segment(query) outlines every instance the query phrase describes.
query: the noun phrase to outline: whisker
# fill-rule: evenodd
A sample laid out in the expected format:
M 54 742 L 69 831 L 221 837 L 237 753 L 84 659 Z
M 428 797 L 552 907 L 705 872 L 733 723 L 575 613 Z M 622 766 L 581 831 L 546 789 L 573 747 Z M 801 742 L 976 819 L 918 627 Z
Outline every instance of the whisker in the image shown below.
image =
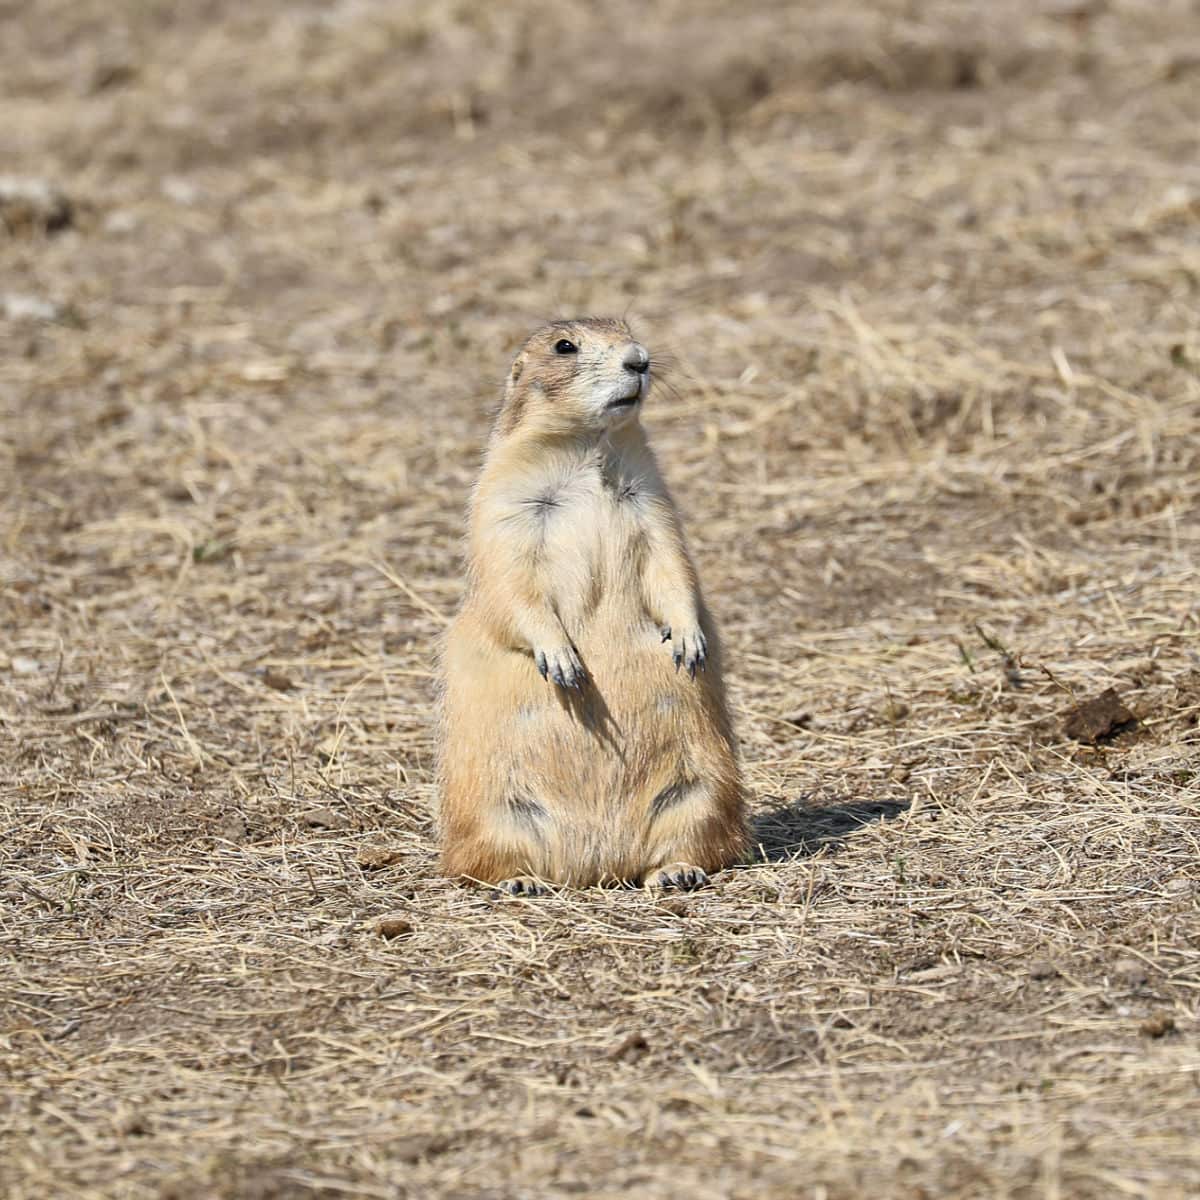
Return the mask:
M 657 360 L 651 360 L 650 369 L 652 377 L 686 386 L 694 385 L 696 381 L 694 375 L 690 372 L 673 366 L 664 368 Z
M 677 402 L 683 404 L 684 398 L 680 391 L 673 382 L 660 376 L 656 377 L 651 375 L 651 389 L 658 387 L 664 390 Z

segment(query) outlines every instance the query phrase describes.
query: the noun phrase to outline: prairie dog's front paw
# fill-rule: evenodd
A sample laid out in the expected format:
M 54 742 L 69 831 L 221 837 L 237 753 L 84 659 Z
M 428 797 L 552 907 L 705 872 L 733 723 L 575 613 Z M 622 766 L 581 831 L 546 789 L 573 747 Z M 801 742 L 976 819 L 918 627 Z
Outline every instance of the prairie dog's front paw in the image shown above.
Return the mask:
M 535 649 L 534 656 L 535 664 L 543 679 L 551 680 L 560 687 L 581 690 L 587 679 L 587 674 L 574 648 L 570 644 L 553 649 Z
M 707 660 L 707 642 L 704 634 L 698 625 L 666 627 L 663 631 L 663 641 L 671 640 L 671 650 L 676 669 L 686 667 L 690 676 L 694 679 L 697 669 L 703 670 Z

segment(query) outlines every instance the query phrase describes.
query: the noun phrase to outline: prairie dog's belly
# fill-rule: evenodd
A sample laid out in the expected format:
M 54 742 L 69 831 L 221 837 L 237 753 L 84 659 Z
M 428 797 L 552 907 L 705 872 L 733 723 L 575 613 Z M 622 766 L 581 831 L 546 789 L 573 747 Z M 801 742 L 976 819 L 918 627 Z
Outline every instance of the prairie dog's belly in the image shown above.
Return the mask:
M 669 647 L 663 644 L 662 630 L 646 610 L 639 595 L 615 594 L 609 592 L 591 613 L 574 627 L 567 623 L 568 630 L 592 679 L 602 693 L 614 692 L 613 702 L 623 701 L 625 694 L 636 695 L 671 675 L 672 662 Z
M 582 691 L 567 697 L 538 678 L 514 715 L 514 743 L 519 743 L 529 763 L 543 764 L 548 744 L 556 748 L 556 773 L 571 776 L 573 782 L 559 793 L 565 798 L 596 792 L 597 802 L 610 806 L 615 796 L 630 797 L 648 786 L 647 778 L 676 771 L 685 747 L 708 722 L 704 700 L 707 678 L 692 680 L 686 672 L 677 671 L 658 625 L 642 612 L 631 610 L 610 595 L 578 630 L 570 630 L 589 678 Z
M 647 550 L 647 535 L 637 513 L 604 494 L 589 495 L 549 515 L 540 570 L 559 617 L 573 637 L 602 641 L 605 631 L 632 632 L 649 622 L 641 586 Z

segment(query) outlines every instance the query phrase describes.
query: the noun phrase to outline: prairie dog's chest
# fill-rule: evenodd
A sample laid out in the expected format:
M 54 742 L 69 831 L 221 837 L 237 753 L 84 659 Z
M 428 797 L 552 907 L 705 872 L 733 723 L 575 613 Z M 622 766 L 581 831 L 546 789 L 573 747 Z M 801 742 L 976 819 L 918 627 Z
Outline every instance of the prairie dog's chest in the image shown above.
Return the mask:
M 584 560 L 593 570 L 606 562 L 628 560 L 646 539 L 648 511 L 646 503 L 647 483 L 636 471 L 594 463 L 550 470 L 525 480 L 516 498 L 517 508 L 540 555 L 552 560 Z

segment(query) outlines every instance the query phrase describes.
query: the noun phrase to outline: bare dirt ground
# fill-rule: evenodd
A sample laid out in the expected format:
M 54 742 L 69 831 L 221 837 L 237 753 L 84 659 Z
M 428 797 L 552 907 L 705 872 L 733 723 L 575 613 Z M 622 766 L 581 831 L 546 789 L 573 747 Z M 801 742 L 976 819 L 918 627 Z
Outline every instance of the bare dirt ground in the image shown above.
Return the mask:
M 1196 1197 L 1200 1191 L 1200 6 L 1192 0 L 825 4 L 436 4 L 0 2 L 0 920 L 0 1192 L 9 1197 L 807 1197 Z M 434 874 L 434 647 L 460 592 L 460 515 L 511 352 L 545 316 L 628 311 L 646 342 L 676 362 L 646 411 L 723 634 L 761 854 L 702 893 L 671 899 L 599 890 L 499 903 Z M 1063 716 L 1111 686 L 1123 711 Z

